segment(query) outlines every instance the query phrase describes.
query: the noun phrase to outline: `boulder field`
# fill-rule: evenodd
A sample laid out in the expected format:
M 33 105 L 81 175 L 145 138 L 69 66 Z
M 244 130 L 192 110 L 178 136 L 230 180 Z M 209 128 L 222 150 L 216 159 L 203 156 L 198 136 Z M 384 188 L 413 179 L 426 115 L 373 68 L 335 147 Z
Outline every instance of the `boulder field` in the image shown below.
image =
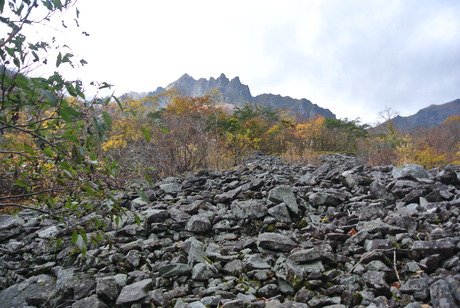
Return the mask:
M 16 215 L 0 215 L 0 307 L 70 307 L 74 308 L 105 307 L 175 307 L 179 308 L 222 307 L 228 308 L 239 307 L 460 307 L 460 193 L 459 166 L 427 170 L 418 165 L 368 167 L 353 156 L 335 154 L 323 156 L 317 165 L 298 165 L 286 163 L 274 156 L 254 155 L 243 165 L 227 171 L 205 170 L 180 176 L 167 178 L 142 189 L 117 193 L 113 199 L 91 204 L 96 210 L 80 217 L 70 216 L 59 222 L 37 211 L 25 210 Z M 125 210 L 119 219 L 111 219 L 109 210 L 115 202 Z

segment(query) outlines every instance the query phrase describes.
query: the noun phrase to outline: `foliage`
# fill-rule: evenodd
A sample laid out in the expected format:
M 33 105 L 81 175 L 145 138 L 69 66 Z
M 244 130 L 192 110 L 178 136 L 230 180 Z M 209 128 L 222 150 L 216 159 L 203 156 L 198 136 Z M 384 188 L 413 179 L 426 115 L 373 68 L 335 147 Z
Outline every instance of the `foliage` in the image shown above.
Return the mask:
M 0 28 L 7 29 L 0 39 L 0 162 L 0 208 L 13 205 L 33 209 L 60 221 L 66 221 L 69 214 L 80 216 L 85 213 L 95 211 L 95 206 L 86 199 L 107 198 L 106 188 L 110 187 L 114 174 L 114 164 L 105 164 L 99 158 L 100 146 L 105 140 L 105 135 L 112 125 L 112 118 L 102 109 L 112 98 L 101 99 L 97 98 L 87 100 L 82 80 L 67 80 L 60 71 L 65 66 L 75 67 L 87 64 L 85 60 L 76 58 L 68 47 L 52 37 L 34 41 L 32 37 L 26 35 L 27 31 L 32 25 L 37 30 L 41 25 L 53 30 L 56 19 L 73 7 L 75 1 L 46 0 L 40 1 L 26 0 L 20 1 L 6 0 L 0 2 Z M 97 90 L 111 87 L 106 83 L 92 83 Z M 115 205 L 110 208 L 113 214 L 121 213 L 121 209 Z M 40 77 L 34 76 L 33 72 L 40 68 L 46 69 L 40 72 Z M 73 19 L 78 27 L 78 17 L 79 13 L 78 8 Z M 63 32 L 68 27 L 62 19 Z M 38 207 L 34 205 L 46 205 L 46 207 Z M 45 73 L 54 69 L 54 73 Z M 76 231 L 82 235 L 84 231 Z

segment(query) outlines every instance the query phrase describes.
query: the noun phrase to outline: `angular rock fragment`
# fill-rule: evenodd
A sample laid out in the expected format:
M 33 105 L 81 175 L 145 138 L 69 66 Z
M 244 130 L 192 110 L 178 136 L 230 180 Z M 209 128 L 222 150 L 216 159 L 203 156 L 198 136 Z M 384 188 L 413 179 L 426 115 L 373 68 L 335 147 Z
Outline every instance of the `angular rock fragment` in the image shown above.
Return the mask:
M 147 296 L 147 292 L 151 286 L 152 279 L 145 279 L 138 282 L 123 287 L 116 301 L 116 305 L 124 305 L 136 302 L 146 297 Z
M 276 251 L 289 252 L 298 245 L 288 237 L 284 235 L 276 233 L 261 233 L 258 238 L 258 246 L 265 249 Z

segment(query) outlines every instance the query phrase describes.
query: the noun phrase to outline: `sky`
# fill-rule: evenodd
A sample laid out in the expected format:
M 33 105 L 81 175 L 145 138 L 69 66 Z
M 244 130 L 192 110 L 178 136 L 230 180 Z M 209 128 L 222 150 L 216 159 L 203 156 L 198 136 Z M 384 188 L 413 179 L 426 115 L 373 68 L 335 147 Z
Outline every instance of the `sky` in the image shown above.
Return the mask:
M 378 113 L 388 107 L 405 117 L 432 104 L 441 104 L 460 98 L 460 1 L 456 0 L 267 0 L 260 1 L 180 0 L 159 1 L 153 0 L 78 0 L 80 30 L 64 36 L 75 54 L 85 59 L 89 64 L 73 72 L 78 78 L 105 81 L 115 85 L 116 93 L 153 91 L 160 86 L 164 87 L 186 73 L 197 79 L 216 77 L 223 73 L 230 79 L 238 76 L 243 84 L 248 85 L 253 96 L 268 93 L 308 99 L 321 107 L 330 109 L 338 118 L 361 119 L 364 124 L 378 122 Z M 81 35 L 81 30 L 88 32 L 90 36 Z

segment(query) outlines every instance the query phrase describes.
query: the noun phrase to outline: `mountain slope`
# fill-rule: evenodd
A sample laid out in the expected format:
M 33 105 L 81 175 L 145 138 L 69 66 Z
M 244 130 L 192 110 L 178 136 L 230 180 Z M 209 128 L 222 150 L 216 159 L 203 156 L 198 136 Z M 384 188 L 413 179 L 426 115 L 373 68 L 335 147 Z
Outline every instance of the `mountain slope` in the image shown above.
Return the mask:
M 268 106 L 274 109 L 283 109 L 292 111 L 294 114 L 309 118 L 314 118 L 320 116 L 332 118 L 337 118 L 329 109 L 322 108 L 306 99 L 297 99 L 270 94 L 264 94 L 253 97 L 248 86 L 241 83 L 239 76 L 229 80 L 223 73 L 216 79 L 212 77 L 209 79 L 201 78 L 197 80 L 187 74 L 185 74 L 176 81 L 170 84 L 165 88 L 159 87 L 154 92 L 150 92 L 149 95 L 155 95 L 163 93 L 165 90 L 176 89 L 180 95 L 198 97 L 206 94 L 213 90 L 217 90 L 222 94 L 222 98 L 224 102 L 240 107 L 249 102 Z
M 420 110 L 415 114 L 407 117 L 398 116 L 393 119 L 393 122 L 396 128 L 402 130 L 410 130 L 415 129 L 418 127 L 431 127 L 439 125 L 448 117 L 454 115 L 460 115 L 460 99 L 453 100 L 454 101 L 439 105 L 432 105 L 428 107 L 424 108 Z

